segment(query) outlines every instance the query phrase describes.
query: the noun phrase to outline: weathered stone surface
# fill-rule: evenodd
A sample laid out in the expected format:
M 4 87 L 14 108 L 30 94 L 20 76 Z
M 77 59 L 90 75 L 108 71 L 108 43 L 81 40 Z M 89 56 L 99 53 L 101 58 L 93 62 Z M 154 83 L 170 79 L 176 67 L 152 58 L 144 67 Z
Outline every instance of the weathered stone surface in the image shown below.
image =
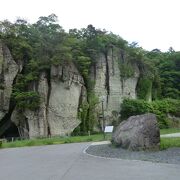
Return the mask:
M 25 138 L 29 138 L 29 124 L 26 117 L 25 118 L 24 112 L 19 110 L 16 107 L 11 115 L 11 120 L 17 127 L 19 132 L 19 136 Z
M 154 114 L 145 114 L 143 115 L 133 116 L 124 121 L 118 126 L 113 134 L 112 140 L 114 144 L 115 144 L 123 148 L 133 150 L 150 150 L 159 149 L 160 139 L 160 134 L 156 117 Z
M 26 110 L 24 114 L 28 121 L 29 127 L 29 135 L 30 137 L 47 136 L 48 134 L 48 128 L 47 111 L 47 107 L 48 89 L 49 88 L 48 85 L 47 78 L 45 73 L 43 73 L 40 75 L 40 79 L 39 79 L 37 92 L 39 93 L 41 99 L 41 103 L 38 109 L 34 111 L 28 110 Z
M 107 125 L 112 123 L 113 116 L 113 112 L 119 113 L 120 111 L 120 106 L 124 98 L 127 98 L 136 99 L 136 88 L 139 76 L 140 75 L 138 67 L 134 64 L 133 66 L 134 70 L 134 75 L 131 77 L 126 78 L 122 78 L 119 66 L 119 62 L 122 58 L 121 55 L 120 50 L 119 50 L 115 48 L 110 50 L 109 51 L 106 57 L 104 54 L 101 54 L 97 60 L 97 64 L 96 65 L 92 70 L 92 74 L 93 78 L 91 79 L 95 81 L 95 88 L 94 86 L 95 95 L 98 97 L 104 96 L 105 97 L 104 106 L 106 121 Z M 97 108 L 97 112 L 101 112 L 102 111 L 101 104 L 99 104 Z
M 0 121 L 8 111 L 9 110 L 10 96 L 11 98 L 12 88 L 13 82 L 18 72 L 18 66 L 14 60 L 13 59 L 10 53 L 8 48 L 0 42 Z
M 32 110 L 19 111 L 16 107 L 12 114 L 11 119 L 17 126 L 21 135 L 32 137 L 52 135 L 63 135 L 71 133 L 79 124 L 80 122 L 77 117 L 80 105 L 87 100 L 86 90 L 83 79 L 82 77 L 73 63 L 67 63 L 67 64 L 51 67 L 51 74 L 47 76 L 47 72 L 41 73 L 39 80 L 31 84 L 30 91 L 37 91 L 41 98 L 41 103 L 38 109 L 31 111 Z M 136 88 L 139 75 L 139 70 L 135 64 L 134 67 L 134 75 L 129 78 L 122 78 L 119 66 L 119 61 L 122 59 L 120 50 L 112 47 L 106 55 L 100 54 L 96 64 L 92 69 L 93 72 L 91 76 L 95 83 L 94 92 L 97 97 L 105 96 L 104 106 L 106 122 L 107 124 L 111 124 L 113 120 L 118 118 L 120 110 L 120 105 L 125 97 L 136 99 Z M 12 91 L 12 85 L 17 73 L 22 71 L 23 67 L 23 64 L 19 63 L 19 68 L 15 61 L 14 62 L 8 49 L 0 43 L 0 120 L 5 117 L 9 109 L 10 98 Z M 97 118 L 102 111 L 101 103 L 97 105 Z M 7 118 L 10 120 L 9 115 Z M 97 126 L 99 128 L 99 122 Z
M 52 66 L 51 71 L 51 76 L 47 78 L 47 74 L 43 72 L 40 76 L 39 81 L 31 85 L 31 90 L 37 91 L 41 98 L 41 103 L 38 109 L 32 111 L 27 109 L 20 113 L 16 108 L 11 116 L 11 120 L 15 123 L 18 128 L 21 135 L 27 137 L 33 138 L 34 137 L 45 136 L 64 135 L 69 134 L 80 124 L 80 120 L 78 120 L 77 116 L 79 109 L 79 105 L 85 101 L 86 101 L 86 90 L 83 79 L 74 65 L 71 63 L 63 67 L 61 66 Z
M 82 94 L 82 91 L 84 91 L 84 84 L 82 76 L 80 75 L 75 66 L 71 63 L 64 66 L 52 66 L 51 71 L 51 91 L 49 99 L 48 114 L 48 119 L 50 130 L 52 135 L 65 135 L 71 133 L 80 123 L 80 122 L 77 117 L 79 105 L 79 101 Z
M 48 130 L 47 111 L 47 106 L 48 88 L 48 84 L 46 76 L 45 72 L 44 74 L 43 72 L 40 76 L 38 84 L 37 91 L 39 94 L 41 99 L 41 103 L 38 109 L 34 110 L 34 111 L 26 109 L 26 110 L 22 112 L 15 109 L 12 114 L 11 119 L 16 125 L 18 127 L 20 134 L 20 136 L 33 138 L 34 137 L 47 136 L 48 134 Z M 32 87 L 33 90 L 35 85 L 35 84 L 33 84 Z

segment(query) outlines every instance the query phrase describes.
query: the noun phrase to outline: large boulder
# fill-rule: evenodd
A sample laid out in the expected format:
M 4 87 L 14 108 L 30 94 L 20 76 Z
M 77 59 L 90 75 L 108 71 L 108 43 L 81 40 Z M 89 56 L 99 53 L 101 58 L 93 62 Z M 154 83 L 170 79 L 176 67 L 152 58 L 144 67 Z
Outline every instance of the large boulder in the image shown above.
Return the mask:
M 155 115 L 150 113 L 148 114 L 133 116 L 124 121 L 118 126 L 113 134 L 112 141 L 114 144 L 123 148 L 131 150 L 157 150 L 159 149 L 160 141 L 160 132 L 158 126 L 157 120 Z

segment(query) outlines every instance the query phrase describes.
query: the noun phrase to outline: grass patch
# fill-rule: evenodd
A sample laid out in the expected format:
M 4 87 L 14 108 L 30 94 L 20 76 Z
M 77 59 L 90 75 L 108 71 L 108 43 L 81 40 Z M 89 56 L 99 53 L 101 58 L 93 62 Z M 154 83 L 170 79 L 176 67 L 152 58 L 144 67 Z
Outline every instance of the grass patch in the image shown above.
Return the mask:
M 180 137 L 175 137 L 177 138 L 161 138 L 160 143 L 160 149 L 162 150 L 172 147 L 180 147 Z
M 23 140 L 16 141 L 12 142 L 2 142 L 4 143 L 0 144 L 0 148 L 11 148 L 15 147 L 34 146 L 38 146 L 47 145 L 60 144 L 73 143 L 84 142 L 88 142 L 95 141 L 93 142 L 99 141 L 103 141 L 104 139 L 102 134 L 94 134 L 96 135 L 86 136 L 80 136 L 62 137 L 44 138 L 39 139 Z M 172 138 L 161 138 L 161 150 L 163 150 L 172 147 L 180 147 L 180 137 L 178 138 L 174 138 L 170 137 Z M 160 132 L 161 134 L 165 134 L 174 133 L 180 132 L 180 129 L 161 129 Z M 110 140 L 111 138 L 111 134 L 106 135 L 106 140 Z
M 49 145 L 58 144 L 73 143 L 84 142 L 99 141 L 103 141 L 104 139 L 102 134 L 95 134 L 97 135 L 85 136 L 81 136 L 63 137 L 57 137 L 49 138 L 39 139 L 23 140 L 11 142 L 8 142 L 2 143 L 2 148 L 11 148 L 16 147 L 33 146 Z M 109 135 L 106 135 L 106 140 L 110 140 L 111 139 L 111 135 L 107 134 Z
M 160 133 L 161 135 L 166 134 L 176 133 L 180 133 L 180 128 L 170 128 L 166 129 L 160 129 Z

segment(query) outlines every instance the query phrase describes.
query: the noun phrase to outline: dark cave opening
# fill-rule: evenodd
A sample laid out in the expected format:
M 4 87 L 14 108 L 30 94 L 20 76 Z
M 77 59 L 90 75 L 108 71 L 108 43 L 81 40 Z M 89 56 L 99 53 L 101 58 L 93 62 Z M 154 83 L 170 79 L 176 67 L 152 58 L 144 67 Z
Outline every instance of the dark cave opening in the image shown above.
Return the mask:
M 20 137 L 18 129 L 16 125 L 12 122 L 10 123 L 12 124 L 10 124 L 8 129 L 0 136 L 0 138 L 4 138 L 8 140 L 11 139 L 13 138 L 11 137 L 16 138 Z

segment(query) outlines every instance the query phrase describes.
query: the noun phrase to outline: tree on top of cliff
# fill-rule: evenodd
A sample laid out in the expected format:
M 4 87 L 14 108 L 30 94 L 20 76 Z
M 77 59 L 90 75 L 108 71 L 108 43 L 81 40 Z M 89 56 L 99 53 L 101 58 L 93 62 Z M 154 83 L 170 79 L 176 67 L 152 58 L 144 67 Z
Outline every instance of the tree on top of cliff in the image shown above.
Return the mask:
M 135 43 L 134 44 L 130 44 L 119 36 L 105 30 L 97 29 L 92 25 L 88 25 L 87 28 L 77 29 L 71 29 L 67 34 L 58 23 L 57 15 L 53 14 L 46 17 L 40 17 L 36 23 L 32 24 L 23 19 L 18 19 L 14 24 L 6 20 L 1 22 L 0 23 L 0 38 L 9 48 L 14 58 L 17 62 L 22 60 L 24 67 L 22 73 L 27 82 L 29 82 L 37 79 L 40 71 L 49 71 L 52 64 L 57 65 L 59 64 L 64 65 L 70 61 L 73 61 L 83 76 L 87 86 L 88 82 L 88 76 L 90 71 L 90 67 L 96 64 L 97 56 L 101 53 L 107 53 L 109 48 L 116 47 L 125 51 L 128 55 L 129 61 L 137 63 L 143 76 L 147 76 L 149 82 L 153 79 L 152 85 L 155 89 L 161 85 L 162 87 L 161 97 L 165 97 L 180 98 L 179 92 L 180 90 L 179 83 L 179 72 L 180 52 L 174 52 L 172 48 L 169 52 L 163 53 L 159 50 L 155 50 L 150 52 L 144 50 Z M 161 77 L 159 78 L 159 73 Z

